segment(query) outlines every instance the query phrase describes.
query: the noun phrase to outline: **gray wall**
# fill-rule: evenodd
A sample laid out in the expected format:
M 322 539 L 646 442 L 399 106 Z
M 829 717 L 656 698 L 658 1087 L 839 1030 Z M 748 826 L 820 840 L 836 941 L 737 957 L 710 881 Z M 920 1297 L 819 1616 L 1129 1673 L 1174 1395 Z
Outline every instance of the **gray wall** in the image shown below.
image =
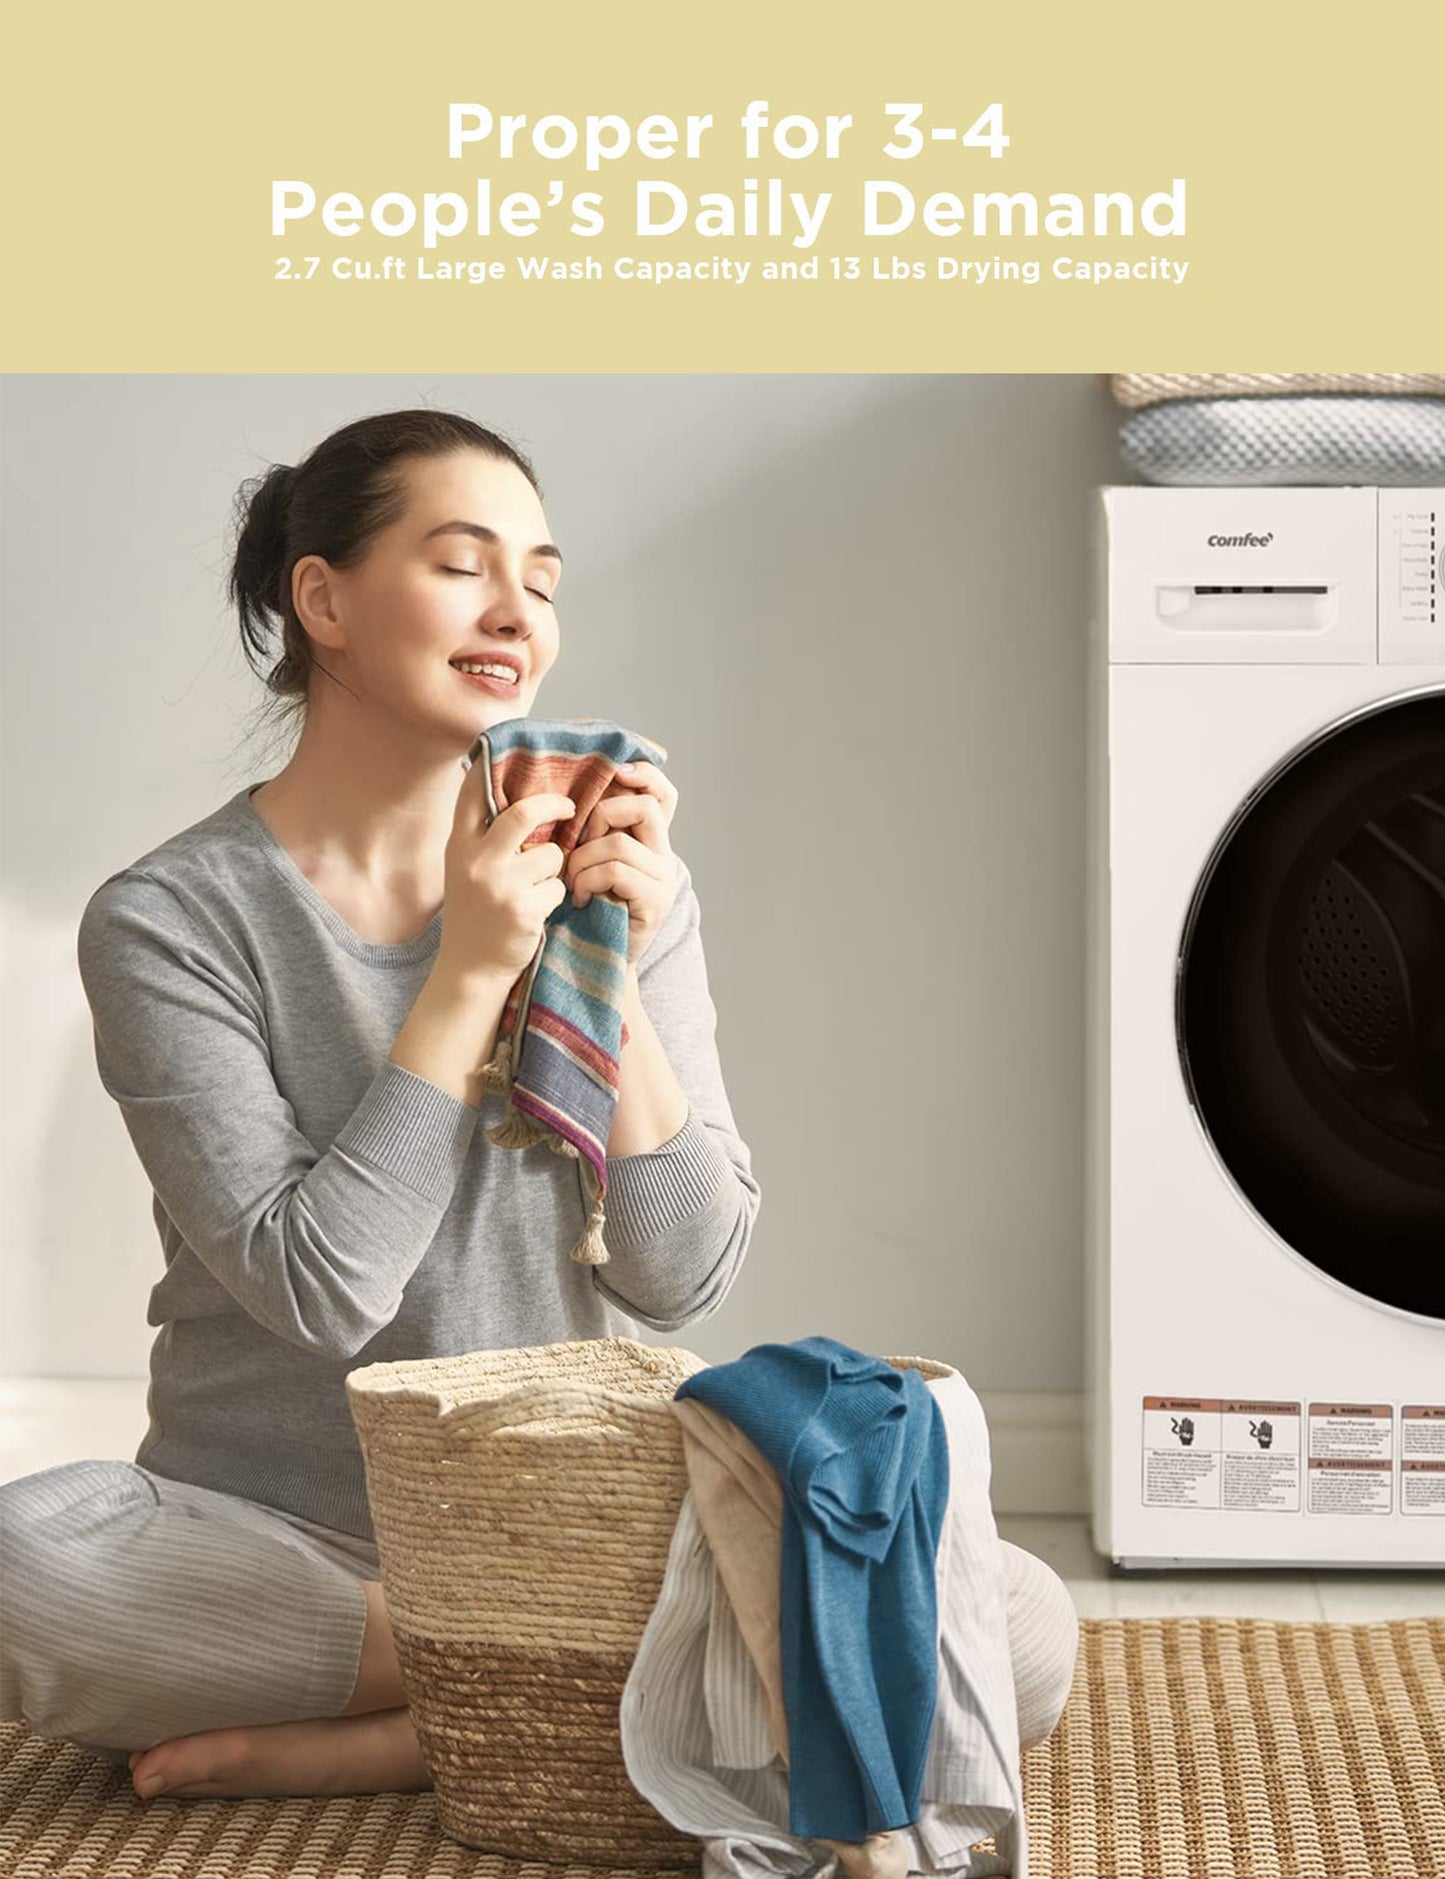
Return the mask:
M 538 703 L 546 715 L 612 717 L 662 739 L 681 798 L 671 837 L 697 882 L 725 1077 L 765 1195 L 750 1261 L 723 1310 L 679 1339 L 712 1360 L 821 1330 L 868 1350 L 944 1356 L 981 1390 L 1075 1392 L 1082 1387 L 1083 796 L 1086 545 L 1093 486 L 1122 478 L 1107 393 L 1089 376 L 24 377 L 3 381 L 3 1314 L 0 1374 L 129 1375 L 146 1368 L 146 1293 L 161 1268 L 147 1185 L 97 1073 L 72 948 L 80 907 L 101 878 L 286 759 L 253 732 L 259 692 L 221 598 L 230 507 L 239 481 L 363 412 L 422 402 L 460 408 L 508 432 L 533 454 L 569 572 L 561 597 L 562 653 Z

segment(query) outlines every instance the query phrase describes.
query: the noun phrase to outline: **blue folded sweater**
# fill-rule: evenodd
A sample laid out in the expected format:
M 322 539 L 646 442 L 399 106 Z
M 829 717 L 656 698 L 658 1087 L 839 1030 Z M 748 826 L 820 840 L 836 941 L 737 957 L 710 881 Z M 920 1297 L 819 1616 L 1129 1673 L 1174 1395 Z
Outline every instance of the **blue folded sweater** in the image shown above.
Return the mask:
M 917 1820 L 936 1697 L 937 1655 L 936 1553 L 949 1490 L 947 1435 L 941 1412 L 922 1377 L 819 1335 L 790 1344 L 760 1344 L 734 1362 L 705 1369 L 685 1380 L 675 1395 L 703 1401 L 736 1425 L 776 1469 L 784 1492 L 780 1601 L 783 1695 L 788 1724 L 790 1829 L 799 1836 L 855 1841 Z

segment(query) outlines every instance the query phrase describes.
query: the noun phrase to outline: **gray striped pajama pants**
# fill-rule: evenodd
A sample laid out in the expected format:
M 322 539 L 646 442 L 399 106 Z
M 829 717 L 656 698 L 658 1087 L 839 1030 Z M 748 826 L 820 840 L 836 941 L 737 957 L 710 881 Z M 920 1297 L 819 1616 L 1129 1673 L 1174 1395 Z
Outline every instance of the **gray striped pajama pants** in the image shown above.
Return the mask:
M 0 1484 L 0 1721 L 25 1721 L 42 1736 L 72 1740 L 124 1766 L 130 1753 L 186 1733 L 340 1715 L 354 1688 L 365 1624 L 363 1581 L 381 1579 L 375 1544 L 241 1498 L 157 1475 L 132 1462 L 85 1459 Z M 1058 1721 L 1072 1684 L 1079 1633 L 1076 1613 L 1066 1585 L 1043 1561 L 1003 1540 L 1010 1653 L 1023 1744 L 1044 1739 Z
M 362 1580 L 381 1578 L 375 1544 L 229 1494 L 171 1480 L 124 1460 L 86 1460 L 53 1467 L 0 1486 L 0 1720 L 24 1720 L 41 1736 L 74 1740 L 124 1766 L 130 1753 L 180 1735 L 223 1727 L 337 1716 L 354 1690 L 366 1617 Z

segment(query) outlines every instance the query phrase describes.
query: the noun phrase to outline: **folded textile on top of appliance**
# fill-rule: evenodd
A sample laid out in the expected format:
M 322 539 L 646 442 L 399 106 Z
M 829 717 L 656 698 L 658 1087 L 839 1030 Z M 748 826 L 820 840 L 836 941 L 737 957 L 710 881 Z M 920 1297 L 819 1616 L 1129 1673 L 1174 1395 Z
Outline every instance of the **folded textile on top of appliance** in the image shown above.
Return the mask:
M 621 1045 L 625 1040 L 621 1009 L 628 953 L 629 915 L 626 904 L 595 893 L 580 910 L 567 898 L 549 914 L 533 960 L 511 988 L 499 1024 L 495 1056 L 482 1072 L 482 1088 L 510 1096 L 510 1114 L 484 1134 L 498 1146 L 524 1148 L 537 1141 L 579 1161 L 591 1205 L 585 1230 L 569 1253 L 578 1263 L 605 1264 L 606 1147 L 616 1103 Z M 640 759 L 662 765 L 666 748 L 611 722 L 590 719 L 550 720 L 523 717 L 504 721 L 478 734 L 471 760 L 483 765 L 489 824 L 498 812 L 499 788 L 508 805 L 529 794 L 560 793 L 573 799 L 572 817 L 538 825 L 526 845 L 555 841 L 568 855 L 579 843 L 597 803 L 627 788 L 618 778 L 618 765 Z
M 1385 485 L 1431 484 L 1445 478 L 1445 400 L 1426 398 L 1304 396 L 1289 398 L 1182 399 L 1137 410 L 1120 425 L 1120 454 L 1146 482 L 1176 486 Z
M 901 1370 L 823 1336 L 757 1346 L 734 1363 L 709 1367 L 684 1381 L 676 1395 L 708 1403 L 744 1431 L 778 1473 L 785 1499 L 780 1588 L 783 1685 L 790 1742 L 790 1824 L 794 1833 L 855 1841 L 915 1819 L 935 1698 L 937 1625 L 935 1559 L 948 1487 L 948 1446 L 940 1411 L 917 1370 Z
M 631 1668 L 620 1710 L 622 1749 L 632 1783 L 672 1824 L 703 1839 L 706 1879 L 766 1879 L 837 1871 L 879 1879 L 909 1871 L 974 1879 L 1006 1874 L 1027 1879 L 1027 1846 L 1002 1552 L 990 1504 L 988 1430 L 979 1399 L 959 1372 L 946 1368 L 925 1385 L 942 1422 L 949 1456 L 947 1502 L 937 1550 L 937 1685 L 916 1821 L 851 1845 L 789 1829 L 790 1771 L 774 1748 L 763 1682 L 704 1529 L 695 1488 L 684 1499 L 662 1587 Z M 699 1413 L 717 1424 L 725 1420 L 700 1401 L 674 1402 L 685 1432 Z M 1054 1716 L 1037 1720 L 1046 1733 L 1062 1707 L 1069 1678 L 1055 1676 Z M 1061 1583 L 1057 1594 L 1068 1607 L 1072 1651 L 1077 1649 L 1077 1619 Z M 740 1491 L 749 1496 L 766 1480 L 744 1474 Z M 851 1623 L 847 1611 L 829 1617 L 835 1628 Z M 743 1610 L 766 1609 L 761 1594 Z
M 1173 399 L 1193 398 L 1274 397 L 1314 394 L 1395 396 L 1445 396 L 1445 373 L 1350 373 L 1322 374 L 1197 373 L 1191 374 L 1107 374 L 1112 394 L 1119 404 L 1135 409 Z

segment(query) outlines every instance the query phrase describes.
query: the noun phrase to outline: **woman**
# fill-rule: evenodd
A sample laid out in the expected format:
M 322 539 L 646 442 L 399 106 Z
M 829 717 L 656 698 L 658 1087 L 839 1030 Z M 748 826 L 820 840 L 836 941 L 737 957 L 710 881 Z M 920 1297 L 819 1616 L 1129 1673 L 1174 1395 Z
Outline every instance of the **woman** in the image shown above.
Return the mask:
M 744 1260 L 760 1196 L 723 1087 L 692 880 L 668 840 L 678 792 L 658 767 L 642 761 L 595 811 L 571 855 L 526 837 L 575 809 L 566 796 L 527 795 L 487 822 L 481 765 L 458 770 L 479 729 L 530 713 L 560 647 L 556 600 L 561 570 L 531 466 L 508 441 L 462 416 L 416 409 L 362 419 L 243 489 L 231 588 L 249 658 L 264 654 L 278 626 L 282 649 L 265 682 L 302 726 L 285 768 L 111 876 L 86 903 L 77 946 L 101 1071 L 152 1184 L 167 1271 L 154 1289 L 149 1426 L 134 1463 L 81 1461 L 5 1486 L 4 1715 L 126 1763 L 141 1796 L 354 1793 L 428 1786 L 391 1639 L 344 1374 L 368 1362 L 685 1327 L 719 1306 Z M 568 896 L 614 895 L 629 911 L 620 1083 L 609 1141 L 605 1265 L 568 1260 L 587 1210 L 575 1159 L 494 1149 L 481 1132 L 505 1114 L 505 1099 L 480 1089 L 509 989 L 531 960 L 547 917 Z

